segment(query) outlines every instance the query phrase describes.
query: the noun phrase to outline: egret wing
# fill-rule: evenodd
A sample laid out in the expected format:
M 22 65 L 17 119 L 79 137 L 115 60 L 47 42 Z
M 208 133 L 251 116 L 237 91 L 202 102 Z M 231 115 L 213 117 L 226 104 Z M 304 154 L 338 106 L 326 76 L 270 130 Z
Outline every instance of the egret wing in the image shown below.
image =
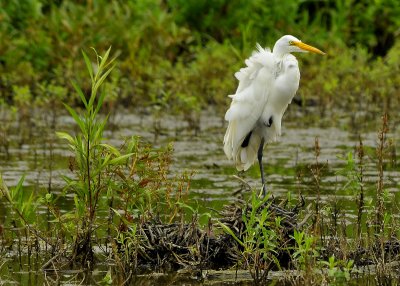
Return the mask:
M 240 69 L 240 71 L 235 73 L 235 77 L 237 78 L 239 82 L 238 87 L 235 94 L 239 93 L 251 85 L 251 84 L 257 75 L 259 70 L 264 66 L 272 68 L 274 64 L 275 66 L 275 61 L 271 52 L 270 48 L 263 48 L 258 44 L 256 44 L 257 50 L 258 51 L 254 51 L 251 57 L 245 60 L 246 67 Z
M 259 47 L 259 52 L 255 54 L 246 62 L 248 66 L 235 75 L 239 80 L 239 86 L 235 95 L 231 95 L 232 101 L 231 105 L 226 113 L 225 118 L 229 123 L 224 139 L 224 151 L 229 159 L 234 159 L 238 169 L 247 169 L 254 162 L 259 142 L 261 138 L 260 134 L 250 134 L 249 141 L 252 144 L 243 144 L 246 137 L 255 129 L 258 122 L 268 101 L 269 96 L 273 88 L 275 77 L 274 67 L 275 63 L 273 56 L 269 51 L 265 50 L 260 51 Z

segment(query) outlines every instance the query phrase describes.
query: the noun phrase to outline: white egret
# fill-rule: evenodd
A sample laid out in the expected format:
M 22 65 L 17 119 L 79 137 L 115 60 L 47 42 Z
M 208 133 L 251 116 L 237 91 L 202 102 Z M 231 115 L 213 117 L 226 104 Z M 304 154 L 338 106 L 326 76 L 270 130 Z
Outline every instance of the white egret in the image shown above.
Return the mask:
M 264 197 L 266 190 L 262 160 L 264 145 L 274 141 L 281 135 L 281 123 L 283 114 L 292 100 L 299 86 L 300 74 L 297 59 L 290 53 L 297 52 L 311 52 L 321 54 L 326 54 L 318 49 L 302 42 L 293 36 L 285 35 L 276 42 L 272 51 L 268 48 L 264 49 L 257 43 L 257 50 L 250 58 L 245 61 L 246 66 L 234 75 L 239 81 L 238 87 L 235 94 L 230 96 L 232 100 L 231 105 L 225 115 L 225 120 L 230 121 L 224 138 L 224 151 L 228 158 L 235 162 L 237 170 L 247 170 L 258 158 Z

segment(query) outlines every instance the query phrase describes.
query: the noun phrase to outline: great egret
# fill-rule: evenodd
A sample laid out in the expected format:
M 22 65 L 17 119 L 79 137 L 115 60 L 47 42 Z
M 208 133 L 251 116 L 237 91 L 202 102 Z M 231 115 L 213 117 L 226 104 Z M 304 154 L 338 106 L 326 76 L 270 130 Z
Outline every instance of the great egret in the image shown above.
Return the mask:
M 232 99 L 231 105 L 225 115 L 225 120 L 230 121 L 224 138 L 224 151 L 228 158 L 235 162 L 237 170 L 248 170 L 258 157 L 264 196 L 266 195 L 266 190 L 262 160 L 265 143 L 274 142 L 281 134 L 281 122 L 283 114 L 292 100 L 299 86 L 300 74 L 297 59 L 290 53 L 297 52 L 311 52 L 321 54 L 326 54 L 318 49 L 302 42 L 294 36 L 285 35 L 276 42 L 272 51 L 268 48 L 263 48 L 257 43 L 257 51 L 244 63 L 248 66 L 242 69 L 234 75 L 239 81 L 238 87 L 234 95 L 229 95 Z

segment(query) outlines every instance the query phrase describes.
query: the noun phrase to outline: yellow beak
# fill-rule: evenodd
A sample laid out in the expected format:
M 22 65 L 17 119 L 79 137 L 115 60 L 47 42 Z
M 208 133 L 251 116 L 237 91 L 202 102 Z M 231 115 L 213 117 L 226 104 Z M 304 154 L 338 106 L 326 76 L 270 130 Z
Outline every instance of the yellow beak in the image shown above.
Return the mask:
M 325 55 L 325 53 L 318 49 L 314 47 L 301 42 L 295 41 L 291 42 L 296 46 L 303 50 L 319 54 L 324 55 Z

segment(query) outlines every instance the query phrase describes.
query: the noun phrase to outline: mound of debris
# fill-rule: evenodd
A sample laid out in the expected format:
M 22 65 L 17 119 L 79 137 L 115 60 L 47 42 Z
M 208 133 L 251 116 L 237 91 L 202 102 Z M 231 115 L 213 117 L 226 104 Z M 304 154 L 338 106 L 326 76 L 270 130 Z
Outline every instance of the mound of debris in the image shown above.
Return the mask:
M 191 223 L 181 223 L 163 224 L 159 219 L 144 223 L 138 227 L 136 234 L 140 239 L 135 256 L 135 263 L 138 267 L 146 265 L 148 269 L 160 269 L 175 270 L 183 268 L 210 269 L 225 269 L 235 264 L 240 260 L 242 247 L 233 236 L 219 229 L 218 224 L 214 224 L 211 220 L 205 229 L 200 229 L 197 217 L 193 217 Z M 289 257 L 287 252 L 288 246 L 294 244 L 290 235 L 293 235 L 294 229 L 298 229 L 300 225 L 297 221 L 298 213 L 305 202 L 291 209 L 285 209 L 282 205 L 278 205 L 273 201 L 267 201 L 257 209 L 257 213 L 262 211 L 263 209 L 268 208 L 268 220 L 275 220 L 276 217 L 280 217 L 279 238 L 279 246 L 276 248 L 283 251 L 277 255 L 281 266 L 287 265 Z M 220 213 L 221 218 L 218 220 L 231 230 L 237 238 L 241 239 L 244 235 L 246 226 L 243 219 L 251 213 L 251 205 L 244 203 L 226 206 Z

